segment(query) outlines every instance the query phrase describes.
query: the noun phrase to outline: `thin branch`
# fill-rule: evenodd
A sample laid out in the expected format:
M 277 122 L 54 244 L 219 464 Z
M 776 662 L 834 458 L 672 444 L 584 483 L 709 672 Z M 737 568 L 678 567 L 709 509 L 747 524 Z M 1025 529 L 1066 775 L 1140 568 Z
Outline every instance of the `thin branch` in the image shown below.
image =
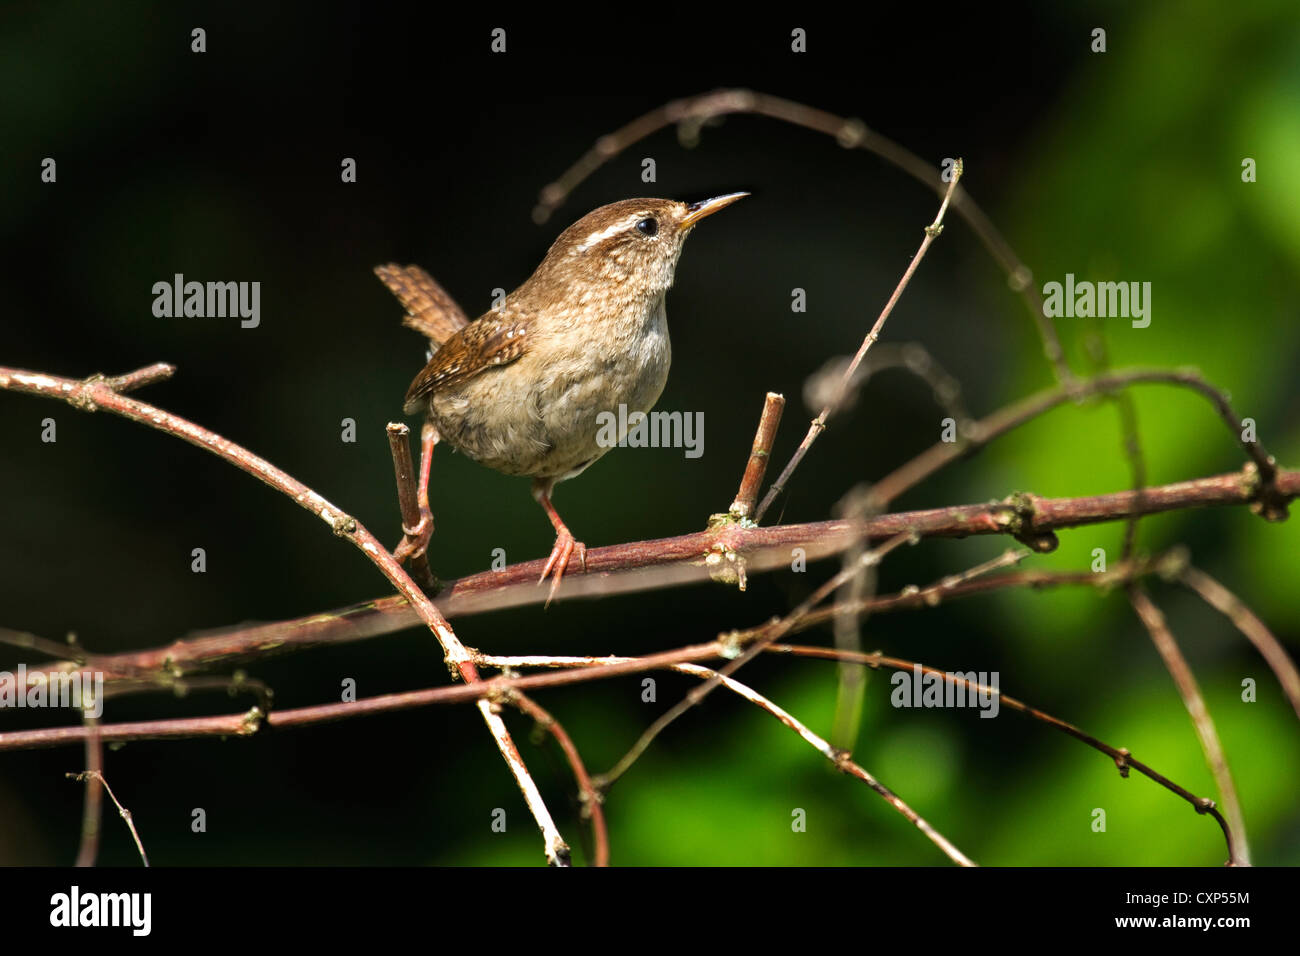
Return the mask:
M 133 820 L 131 812 L 121 804 L 111 789 L 102 773 L 96 769 L 92 769 L 79 773 L 70 773 L 66 775 L 69 779 L 80 781 L 86 781 L 89 787 L 91 781 L 95 781 L 105 789 L 117 807 L 133 838 L 144 866 L 149 868 L 149 862 L 140 837 Z M 92 864 L 77 864 L 80 865 L 93 865 L 93 857 Z
M 1147 467 L 1139 436 L 1136 402 L 1126 390 L 1109 396 L 1119 415 L 1122 447 L 1129 464 L 1133 489 L 1140 490 L 1145 486 L 1147 479 Z M 1092 352 L 1098 364 L 1098 371 L 1111 371 L 1109 350 L 1099 320 L 1093 319 L 1094 331 L 1089 340 Z M 1121 552 L 1122 560 L 1127 561 L 1132 558 L 1136 547 L 1140 516 L 1132 515 L 1126 523 Z
M 113 377 L 106 377 L 101 374 L 91 376 L 91 378 L 100 381 L 113 391 L 122 394 L 169 379 L 175 374 L 175 367 L 166 363 L 157 363 L 126 374 Z
M 385 427 L 393 460 L 398 494 L 399 508 L 404 532 L 408 537 L 414 534 L 421 520 L 416 488 L 415 469 L 410 450 L 409 439 L 409 428 L 404 423 L 390 423 Z M 437 592 L 437 583 L 428 562 L 427 554 L 422 551 L 409 559 L 410 574 L 422 587 L 431 592 Z
M 861 650 L 861 626 L 867 615 L 847 610 L 849 604 L 860 606 L 874 595 L 879 584 L 875 566 L 861 561 L 866 542 L 859 538 L 844 553 L 841 564 L 843 571 L 853 570 L 839 589 L 835 605 L 845 609 L 833 616 L 832 631 L 835 647 L 848 650 Z M 838 669 L 839 678 L 830 740 L 839 748 L 850 748 L 857 738 L 866 688 L 866 669 L 857 664 L 842 661 Z M 836 506 L 840 516 L 864 521 L 875 514 L 863 487 L 858 485 Z
M 571 863 L 569 847 L 560 834 L 538 789 L 501 718 L 498 705 L 483 697 L 476 705 L 492 733 L 500 751 L 505 759 L 543 836 L 546 854 L 549 864 L 556 867 L 569 867 Z M 465 685 L 469 690 L 482 686 L 482 681 Z
M 93 867 L 97 860 L 102 822 L 102 787 L 103 753 L 102 742 L 95 730 L 99 722 L 97 718 L 83 712 L 83 721 L 88 732 L 85 739 L 86 771 L 82 776 L 86 784 L 80 846 L 74 866 L 80 867 Z
M 1177 578 L 1206 602 L 1228 618 L 1256 648 L 1275 674 L 1298 717 L 1300 717 L 1300 673 L 1282 645 L 1261 620 L 1234 594 L 1205 572 L 1190 566 L 1185 568 Z
M 251 678 L 242 670 L 236 670 L 232 675 L 182 676 L 165 671 L 129 678 L 111 680 L 104 685 L 103 694 L 104 699 L 154 693 L 165 693 L 177 697 L 186 697 L 196 691 L 215 690 L 223 691 L 226 696 L 233 698 L 240 694 L 249 694 L 256 698 L 256 705 L 261 713 L 268 713 L 272 710 L 273 691 L 264 681 Z M 85 677 L 99 676 L 100 672 L 89 669 L 82 672 Z
M 959 158 L 952 172 L 951 179 L 935 219 L 924 231 L 924 238 L 892 294 L 852 360 L 846 368 L 834 393 L 811 424 L 803 440 L 770 488 L 759 505 L 754 517 L 755 522 L 761 522 L 763 516 L 784 489 L 790 478 L 817 438 L 825 429 L 829 419 L 841 406 L 852 391 L 852 383 L 858 369 L 870 348 L 877 340 L 882 329 L 932 243 L 942 233 L 944 216 L 964 168 Z
M 877 343 L 850 381 L 849 392 L 841 404 L 841 413 L 856 404 L 862 391 L 873 377 L 884 371 L 901 369 L 928 385 L 935 403 L 947 417 L 951 417 L 960 432 L 968 427 L 971 417 L 962 400 L 960 382 L 943 368 L 922 344 L 915 342 L 893 343 Z M 803 391 L 805 405 L 819 409 L 833 399 L 845 369 L 852 360 L 852 356 L 838 356 L 829 360 L 805 380 Z
M 749 519 L 766 473 L 774 440 L 785 406 L 785 397 L 777 393 L 768 392 L 740 487 L 728 513 L 734 518 L 742 520 Z
M 740 683 L 720 672 L 694 664 L 678 664 L 672 670 L 701 678 L 711 683 L 719 684 L 771 714 L 796 733 L 825 757 L 841 772 L 861 780 L 907 819 L 956 864 L 967 868 L 977 865 L 900 798 L 863 768 L 852 760 L 849 752 L 833 746 L 784 709 L 746 685 Z
M 590 818 L 593 834 L 595 865 L 600 868 L 609 866 L 609 841 L 601 796 L 593 784 L 576 746 L 564 728 L 554 716 L 522 692 L 514 691 L 506 695 L 507 702 L 534 719 L 538 726 L 553 737 L 563 752 L 572 770 L 578 787 L 584 815 Z
M 1127 586 L 1130 600 L 1138 616 L 1148 631 L 1177 688 L 1190 715 L 1208 765 L 1218 787 L 1228 827 L 1233 837 L 1230 862 L 1234 865 L 1249 865 L 1249 848 L 1247 843 L 1244 820 L 1234 782 L 1215 726 L 1194 676 L 1162 614 L 1150 599 L 1140 584 L 1134 583 Z
M 257 731 L 265 717 L 259 708 L 254 707 L 246 712 L 212 717 L 174 718 L 110 724 L 101 724 L 94 730 L 78 725 L 18 731 L 0 732 L 0 751 L 39 749 L 68 745 L 83 742 L 94 733 L 106 744 L 144 740 L 160 740 L 220 737 L 250 736 Z
M 75 644 L 63 643 L 21 631 L 0 627 L 0 643 L 23 649 L 31 649 L 60 661 L 71 659 L 78 663 L 84 663 L 85 655 L 74 656 L 69 653 L 79 650 Z
M 1085 585 L 1104 591 L 1153 573 L 1166 574 L 1185 560 L 1180 553 L 1122 563 L 1105 572 L 1085 572 L 1030 570 L 982 578 L 990 570 L 1016 563 L 1028 555 L 1026 550 L 1012 549 L 985 563 L 955 575 L 949 575 L 924 588 L 911 586 L 892 594 L 882 595 L 856 603 L 839 602 L 835 605 L 811 611 L 791 629 L 791 634 L 807 631 L 832 620 L 841 613 L 867 614 L 937 607 L 946 600 L 1023 587 L 1031 590 L 1070 585 Z
M 1128 391 L 1114 393 L 1111 397 L 1117 406 L 1121 422 L 1121 430 L 1123 447 L 1129 463 L 1133 489 L 1140 495 L 1147 482 L 1147 468 L 1139 437 L 1136 403 Z M 1136 547 L 1140 514 L 1131 515 L 1126 523 L 1121 553 L 1122 561 L 1132 559 Z

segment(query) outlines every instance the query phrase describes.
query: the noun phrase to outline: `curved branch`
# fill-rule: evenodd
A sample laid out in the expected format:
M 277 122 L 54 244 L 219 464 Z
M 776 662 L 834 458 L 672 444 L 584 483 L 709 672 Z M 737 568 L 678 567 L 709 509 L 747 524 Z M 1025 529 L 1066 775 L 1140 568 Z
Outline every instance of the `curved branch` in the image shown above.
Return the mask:
M 120 394 L 114 387 L 133 388 L 169 377 L 174 367 L 160 363 L 111 380 L 98 373 L 82 381 L 0 366 L 0 388 L 62 400 L 83 411 L 105 410 L 171 435 L 212 453 L 281 492 L 325 522 L 337 536 L 345 538 L 362 551 L 400 593 L 441 644 L 448 663 L 463 680 L 471 684 L 481 680 L 469 654 L 439 610 L 409 576 L 388 550 L 359 522 L 297 479 L 241 446 L 182 417 Z M 479 707 L 498 747 L 511 770 L 542 833 L 550 865 L 567 865 L 568 850 L 501 719 L 485 706 Z
M 861 148 L 878 156 L 942 196 L 946 188 L 941 171 L 896 142 L 867 127 L 860 119 L 843 117 L 796 102 L 744 89 L 724 89 L 686 99 L 673 101 L 642 116 L 596 141 L 595 145 L 556 180 L 542 190 L 532 218 L 543 223 L 578 185 L 606 162 L 631 145 L 661 129 L 677 124 L 687 140 L 695 139 L 704 123 L 731 114 L 754 114 L 805 128 L 833 137 L 843 148 Z M 1045 310 L 1031 273 L 985 213 L 964 189 L 958 189 L 953 196 L 952 209 L 965 220 L 982 244 L 1007 275 L 1010 288 L 1020 294 L 1036 324 L 1046 356 L 1060 382 L 1067 384 L 1075 380 L 1065 359 L 1054 325 Z

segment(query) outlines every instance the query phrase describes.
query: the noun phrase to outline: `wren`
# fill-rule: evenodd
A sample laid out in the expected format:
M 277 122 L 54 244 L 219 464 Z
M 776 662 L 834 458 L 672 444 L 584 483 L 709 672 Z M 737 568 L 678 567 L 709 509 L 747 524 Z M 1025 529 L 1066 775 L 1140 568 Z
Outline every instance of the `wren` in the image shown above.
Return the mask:
M 428 500 L 429 461 L 434 444 L 442 440 L 473 460 L 508 475 L 532 477 L 534 495 L 555 528 L 556 540 L 538 583 L 552 578 L 548 605 L 576 551 L 585 572 L 586 550 L 563 523 L 550 498 L 556 483 L 579 475 L 609 450 L 612 443 L 599 441 L 601 412 L 649 412 L 667 381 L 671 355 L 665 301 L 686 236 L 698 222 L 749 194 L 737 192 L 690 204 L 666 199 L 630 199 L 602 206 L 577 221 L 557 238 L 533 274 L 498 305 L 471 323 L 446 292 L 420 267 L 379 266 L 374 271 L 408 308 L 407 324 L 428 336 L 434 352 L 406 392 L 404 411 L 426 414 L 419 495 L 422 519 L 395 552 L 400 560 L 423 552 L 433 528 Z

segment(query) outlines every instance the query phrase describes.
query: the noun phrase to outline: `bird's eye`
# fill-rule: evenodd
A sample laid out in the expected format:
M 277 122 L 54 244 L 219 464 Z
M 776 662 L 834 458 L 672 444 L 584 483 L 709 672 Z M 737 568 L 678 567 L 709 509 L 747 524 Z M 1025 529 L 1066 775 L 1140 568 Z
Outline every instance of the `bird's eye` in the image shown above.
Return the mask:
M 658 226 L 657 220 L 653 218 L 645 218 L 636 223 L 636 227 L 642 234 L 648 237 L 652 237 L 657 234 Z

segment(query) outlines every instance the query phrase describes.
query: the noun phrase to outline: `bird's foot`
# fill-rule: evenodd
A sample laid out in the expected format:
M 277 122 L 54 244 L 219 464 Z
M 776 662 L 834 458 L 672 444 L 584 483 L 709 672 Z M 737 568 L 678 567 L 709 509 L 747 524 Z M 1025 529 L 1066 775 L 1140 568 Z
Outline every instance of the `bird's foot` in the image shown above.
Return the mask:
M 546 603 L 547 608 L 558 591 L 563 574 L 567 569 L 573 554 L 577 552 L 582 568 L 583 573 L 586 573 L 586 545 L 576 540 L 566 528 L 558 532 L 555 544 L 539 579 L 539 585 L 545 581 L 549 574 L 552 578 L 550 590 Z
M 420 511 L 420 521 L 413 529 L 403 525 L 404 538 L 393 552 L 395 558 L 400 564 L 410 558 L 416 558 L 425 553 L 434 530 L 434 524 L 432 512 L 427 506 L 421 506 Z

